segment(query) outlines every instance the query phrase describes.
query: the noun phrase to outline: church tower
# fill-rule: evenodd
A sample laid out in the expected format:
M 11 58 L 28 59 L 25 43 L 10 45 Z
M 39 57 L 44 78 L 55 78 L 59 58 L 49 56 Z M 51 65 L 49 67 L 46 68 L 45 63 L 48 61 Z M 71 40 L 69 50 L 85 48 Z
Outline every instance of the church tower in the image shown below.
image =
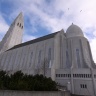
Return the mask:
M 67 39 L 68 45 L 68 60 L 67 61 L 71 62 L 71 65 L 69 65 L 73 68 L 90 68 L 93 66 L 92 63 L 93 65 L 92 61 L 93 61 L 91 52 L 89 43 L 87 39 L 86 37 L 85 39 L 83 32 L 80 27 L 79 27 L 76 25 L 72 24 L 71 27 L 70 25 L 66 32 Z
M 18 44 L 22 43 L 22 38 L 24 26 L 24 21 L 22 13 L 20 13 L 14 21 L 9 28 L 9 29 L 3 38 L 0 44 L 0 53 L 4 52 L 5 51 Z

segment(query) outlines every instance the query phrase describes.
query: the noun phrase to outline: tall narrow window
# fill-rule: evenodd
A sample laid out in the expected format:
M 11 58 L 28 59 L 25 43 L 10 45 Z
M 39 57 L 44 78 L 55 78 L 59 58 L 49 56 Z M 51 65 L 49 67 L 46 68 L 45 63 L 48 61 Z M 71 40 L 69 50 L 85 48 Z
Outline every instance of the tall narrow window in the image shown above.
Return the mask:
M 31 52 L 30 57 L 29 67 L 30 66 L 31 66 L 33 54 L 33 52 Z
M 22 28 L 23 30 L 23 25 Z
M 66 67 L 69 68 L 70 68 L 69 56 L 68 51 L 66 51 Z
M 51 68 L 51 48 L 49 48 L 48 53 L 48 63 L 49 61 L 48 67 Z
M 19 23 L 17 23 L 17 26 L 19 26 Z
M 21 22 L 19 26 L 20 28 L 21 26 Z
M 40 49 L 38 56 L 38 64 L 40 64 L 41 58 L 41 51 Z
M 78 68 L 81 68 L 80 59 L 79 53 L 79 49 L 76 49 L 76 54 L 77 60 Z

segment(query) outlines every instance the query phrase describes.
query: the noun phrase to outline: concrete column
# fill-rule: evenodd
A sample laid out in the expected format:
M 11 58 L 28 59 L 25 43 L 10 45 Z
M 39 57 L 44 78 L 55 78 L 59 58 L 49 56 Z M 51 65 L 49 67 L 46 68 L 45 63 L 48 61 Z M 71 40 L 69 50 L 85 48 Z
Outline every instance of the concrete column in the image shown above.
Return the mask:
M 71 50 L 71 65 L 72 63 L 71 67 L 70 71 L 71 69 L 71 91 L 73 95 L 74 93 L 74 84 L 73 73 L 74 63 L 73 56 L 73 52 L 72 47 L 73 49 L 72 45 L 72 41 L 70 42 Z
M 73 68 L 71 68 L 71 93 L 74 94 L 74 84 L 73 73 Z

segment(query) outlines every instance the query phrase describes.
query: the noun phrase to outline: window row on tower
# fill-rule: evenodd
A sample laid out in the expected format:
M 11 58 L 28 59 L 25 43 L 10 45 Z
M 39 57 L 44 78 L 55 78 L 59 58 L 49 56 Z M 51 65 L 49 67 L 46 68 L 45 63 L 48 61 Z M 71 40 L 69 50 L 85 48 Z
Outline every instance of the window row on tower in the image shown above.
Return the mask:
M 18 26 L 22 29 L 23 29 L 23 25 L 22 27 L 21 23 L 17 23 L 17 27 Z
M 91 78 L 91 74 L 73 74 L 73 77 L 84 78 Z
M 84 78 L 91 78 L 91 74 L 73 74 L 73 77 Z M 71 77 L 71 74 L 56 74 L 56 77 Z
M 56 77 L 71 77 L 71 74 L 56 74 Z
M 85 84 L 80 84 L 80 87 L 83 88 L 87 88 L 87 85 Z

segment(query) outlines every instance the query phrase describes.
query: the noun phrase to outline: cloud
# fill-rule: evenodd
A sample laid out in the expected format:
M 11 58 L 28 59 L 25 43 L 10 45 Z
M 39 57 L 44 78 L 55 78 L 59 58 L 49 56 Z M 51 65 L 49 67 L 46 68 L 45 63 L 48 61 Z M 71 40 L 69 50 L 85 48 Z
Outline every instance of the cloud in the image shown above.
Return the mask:
M 96 20 L 95 22 L 96 14 L 96 5 L 95 7 L 96 0 L 77 0 L 79 1 L 75 0 L 63 0 L 57 1 L 59 0 L 53 0 L 48 3 L 46 0 L 26 0 L 28 1 L 22 0 L 14 0 L 16 1 L 12 3 L 16 3 L 16 4 L 18 8 L 19 9 L 17 9 L 13 12 L 11 16 L 16 17 L 13 15 L 17 15 L 19 11 L 23 11 L 25 16 L 28 16 L 30 19 L 30 23 L 31 21 L 32 26 L 38 24 L 42 23 L 41 24 L 41 25 L 47 28 L 52 31 L 56 31 L 62 29 L 62 28 L 67 29 L 67 28 L 72 22 L 77 24 L 77 25 L 81 26 L 81 27 L 85 32 L 87 28 L 91 28 L 91 27 L 96 29 Z M 12 2 L 12 0 L 8 0 L 11 2 Z
M 67 28 L 72 22 L 75 23 L 81 27 L 85 32 L 87 28 L 89 28 L 94 27 L 96 30 L 96 21 L 94 20 L 96 16 L 95 10 L 96 12 L 96 7 L 95 5 L 96 1 L 94 0 L 77 0 L 79 1 L 74 0 L 70 0 L 66 1 L 67 0 L 63 0 L 57 1 L 59 0 L 54 0 L 50 1 L 51 3 L 46 2 L 46 0 L 26 0 L 28 1 L 21 0 L 17 0 L 18 4 L 16 4 L 20 7 L 18 8 L 19 12 L 20 10 L 24 12 L 26 16 L 29 16 L 30 20 L 30 21 L 32 25 L 39 24 L 41 23 L 41 25 L 47 28 L 52 32 L 55 31 L 62 29 L 62 28 L 67 29 Z M 14 12 L 14 14 L 17 14 L 18 10 L 17 12 Z M 86 3 L 87 1 L 87 5 Z M 35 24 L 34 22 L 35 20 Z
M 11 3 L 15 3 L 16 5 L 16 9 L 11 15 L 12 18 L 16 17 L 19 12 L 22 11 L 24 14 L 24 16 L 29 18 L 30 22 L 24 22 L 26 23 L 30 23 L 31 25 L 30 30 L 34 31 L 32 32 L 36 32 L 38 31 L 37 29 L 38 25 L 39 27 L 43 27 L 50 31 L 51 33 L 62 29 L 63 27 L 65 31 L 72 22 L 77 25 L 81 27 L 81 28 L 84 32 L 84 33 L 90 42 L 91 47 L 93 55 L 93 56 L 95 59 L 96 62 L 96 54 L 93 54 L 96 52 L 94 48 L 94 47 L 96 40 L 96 8 L 96 0 L 49 0 L 51 1 L 43 0 L 13 0 L 9 0 Z M 24 38 L 25 38 L 24 41 L 28 40 L 28 36 L 31 38 L 34 38 L 34 36 L 32 37 L 30 37 L 31 36 L 27 34 Z
M 2 39 L 7 30 L 8 30 L 9 26 L 1 15 L 0 16 L 0 41 Z
M 96 38 L 94 39 L 92 39 L 90 43 L 91 47 L 91 51 L 92 51 L 93 58 L 96 64 Z
M 23 40 L 23 42 L 28 42 L 26 41 L 32 40 L 36 38 L 35 36 L 27 35 L 28 34 L 24 35 Z
M 96 38 L 96 29 L 94 32 L 93 30 L 93 34 Z

